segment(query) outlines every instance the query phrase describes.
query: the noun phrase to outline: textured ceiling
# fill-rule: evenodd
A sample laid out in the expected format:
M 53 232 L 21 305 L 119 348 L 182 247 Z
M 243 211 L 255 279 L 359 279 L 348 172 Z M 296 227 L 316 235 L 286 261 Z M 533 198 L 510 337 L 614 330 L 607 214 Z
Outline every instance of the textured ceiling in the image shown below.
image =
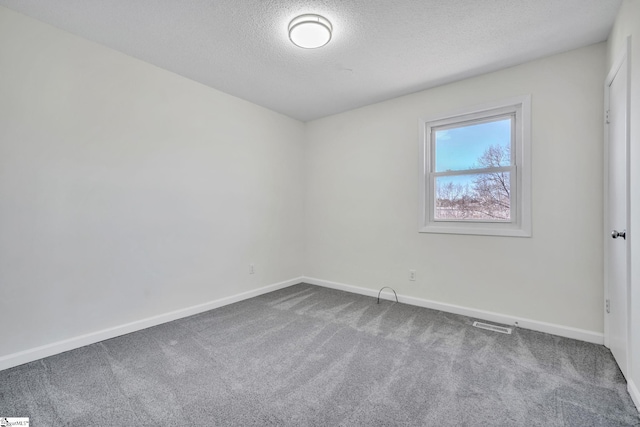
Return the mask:
M 622 0 L 178 0 L 0 0 L 0 4 L 55 26 L 207 85 L 303 121 L 314 119 L 446 83 L 606 40 Z M 299 49 L 288 40 L 287 25 L 291 19 L 303 13 L 316 13 L 327 17 L 333 24 L 334 34 L 330 44 L 316 50 Z

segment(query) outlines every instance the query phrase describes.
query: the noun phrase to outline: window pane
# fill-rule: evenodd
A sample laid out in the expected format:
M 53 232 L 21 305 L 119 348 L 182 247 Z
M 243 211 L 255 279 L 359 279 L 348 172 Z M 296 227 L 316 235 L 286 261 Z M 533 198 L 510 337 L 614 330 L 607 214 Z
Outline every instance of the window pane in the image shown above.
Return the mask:
M 511 221 L 510 196 L 510 170 L 492 173 L 449 176 L 440 176 L 435 178 L 436 193 L 434 220 L 463 220 Z
M 491 167 L 507 166 L 511 165 L 511 130 L 512 122 L 511 117 L 504 117 L 497 120 L 471 125 L 438 130 L 434 130 L 435 150 L 435 172 L 475 169 Z

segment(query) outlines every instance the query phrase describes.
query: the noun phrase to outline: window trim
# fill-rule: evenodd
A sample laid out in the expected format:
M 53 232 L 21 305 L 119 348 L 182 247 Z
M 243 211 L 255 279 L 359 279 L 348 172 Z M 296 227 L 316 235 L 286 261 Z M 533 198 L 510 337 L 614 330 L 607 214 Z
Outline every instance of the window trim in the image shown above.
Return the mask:
M 531 237 L 531 95 L 523 95 L 481 105 L 462 109 L 446 114 L 419 120 L 420 165 L 419 200 L 419 232 L 432 233 L 526 237 Z M 433 219 L 435 199 L 434 188 L 435 175 L 446 176 L 449 172 L 431 172 L 435 169 L 434 160 L 435 145 L 432 140 L 431 129 L 435 127 L 441 128 L 448 126 L 455 127 L 466 122 L 481 122 L 492 117 L 505 116 L 513 113 L 515 122 L 513 129 L 514 146 L 511 151 L 512 162 L 510 166 L 498 168 L 511 170 L 512 176 L 511 184 L 513 197 L 511 203 L 511 221 L 461 220 L 437 220 Z M 457 175 L 474 172 L 472 171 L 453 171 L 451 174 Z M 486 172 L 487 169 L 478 169 Z

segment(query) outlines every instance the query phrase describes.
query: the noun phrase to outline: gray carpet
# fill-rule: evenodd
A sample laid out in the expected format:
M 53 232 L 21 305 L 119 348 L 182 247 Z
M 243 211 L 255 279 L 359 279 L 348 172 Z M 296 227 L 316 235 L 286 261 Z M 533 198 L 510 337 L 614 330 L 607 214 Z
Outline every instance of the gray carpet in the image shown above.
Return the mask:
M 0 372 L 0 416 L 29 416 L 32 426 L 279 426 L 640 426 L 640 418 L 626 390 L 626 383 L 608 350 L 604 347 L 525 330 L 508 335 L 473 328 L 471 318 L 385 301 L 378 306 L 373 298 L 301 284 L 232 305 L 92 345 Z

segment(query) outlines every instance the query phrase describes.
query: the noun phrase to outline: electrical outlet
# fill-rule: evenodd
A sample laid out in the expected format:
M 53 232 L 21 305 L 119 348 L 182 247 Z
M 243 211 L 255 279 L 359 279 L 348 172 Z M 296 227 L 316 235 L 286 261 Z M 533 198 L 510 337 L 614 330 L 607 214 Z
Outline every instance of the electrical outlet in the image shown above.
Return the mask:
M 409 270 L 409 280 L 412 281 L 416 281 L 416 270 Z
M 253 263 L 252 262 L 249 266 L 249 274 L 255 274 L 255 267 Z

